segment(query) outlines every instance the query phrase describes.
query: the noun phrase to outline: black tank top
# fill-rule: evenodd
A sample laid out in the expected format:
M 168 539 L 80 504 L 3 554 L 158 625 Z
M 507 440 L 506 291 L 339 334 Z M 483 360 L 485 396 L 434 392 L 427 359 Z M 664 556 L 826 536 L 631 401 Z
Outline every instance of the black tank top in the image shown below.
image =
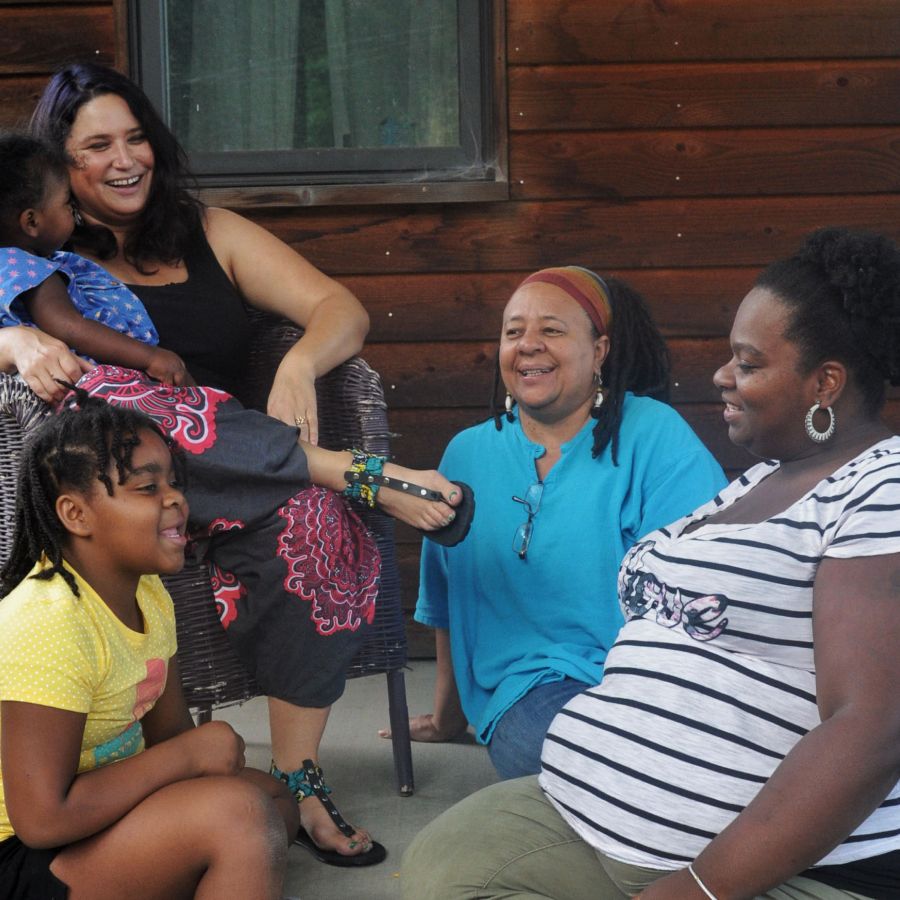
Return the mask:
M 179 354 L 198 384 L 219 388 L 234 394 L 241 384 L 246 368 L 249 340 L 249 324 L 244 302 L 220 265 L 207 241 L 205 232 L 201 229 L 185 256 L 184 261 L 188 276 L 187 281 L 158 286 L 131 284 L 127 285 L 143 302 L 159 334 L 159 346 Z

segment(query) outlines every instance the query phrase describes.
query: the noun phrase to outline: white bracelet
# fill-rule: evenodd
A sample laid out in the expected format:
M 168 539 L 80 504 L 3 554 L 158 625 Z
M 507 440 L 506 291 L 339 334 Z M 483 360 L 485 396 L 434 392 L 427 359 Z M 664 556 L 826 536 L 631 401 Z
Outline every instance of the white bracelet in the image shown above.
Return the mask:
M 716 896 L 711 892 L 698 875 L 694 869 L 692 864 L 688 864 L 687 870 L 699 887 L 709 900 L 717 900 Z

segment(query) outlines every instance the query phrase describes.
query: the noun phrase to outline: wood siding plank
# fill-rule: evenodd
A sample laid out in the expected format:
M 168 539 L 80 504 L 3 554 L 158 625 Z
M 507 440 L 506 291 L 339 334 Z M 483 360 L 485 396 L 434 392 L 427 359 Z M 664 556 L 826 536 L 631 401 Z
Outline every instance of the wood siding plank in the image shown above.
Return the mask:
M 617 65 L 513 66 L 508 72 L 510 131 L 654 128 L 820 126 L 889 124 L 898 122 L 897 98 L 900 94 L 900 59 L 793 62 Z
M 554 265 L 587 263 L 602 268 L 656 268 L 714 266 L 760 266 L 795 250 L 809 231 L 832 223 L 881 230 L 896 239 L 900 234 L 900 195 L 896 194 L 857 196 L 652 200 L 612 203 L 595 201 L 512 202 L 496 204 L 410 208 L 352 208 L 298 212 L 262 211 L 253 217 L 329 273 L 368 274 L 407 272 L 525 270 Z
M 47 76 L 31 77 L 0 77 L 0 127 L 23 130 L 27 128 L 31 114 L 47 82 Z
M 515 272 L 454 273 L 344 276 L 334 273 L 365 305 L 372 321 L 368 342 L 496 340 L 500 332 L 502 312 L 509 298 L 519 283 L 531 270 Z M 659 328 L 668 336 L 706 336 L 727 334 L 739 301 L 750 288 L 759 268 L 605 270 L 595 258 L 585 258 L 581 263 L 623 279 L 645 296 Z
M 749 2 L 724 2 L 720 0 L 520 0 L 510 0 L 507 17 L 507 51 L 510 64 L 569 63 L 631 61 L 834 58 L 895 57 L 900 55 L 900 7 L 885 0 L 805 0 L 801 3 L 782 0 L 753 0 Z
M 424 342 L 403 344 L 403 354 L 398 354 L 393 343 L 367 343 L 364 354 L 366 359 L 381 375 L 389 407 L 396 409 L 436 406 L 440 408 L 463 407 L 487 407 L 494 373 L 497 343 L 496 339 L 489 341 Z M 672 358 L 672 400 L 677 403 L 717 400 L 719 393 L 712 385 L 711 374 L 731 356 L 726 337 L 709 338 L 672 338 L 668 342 Z
M 0 74 L 50 73 L 65 62 L 87 60 L 112 66 L 116 64 L 115 51 L 116 29 L 112 5 L 55 5 L 51 8 L 38 4 L 0 7 Z
M 594 196 L 609 199 L 759 195 L 858 194 L 900 190 L 900 125 L 892 127 L 684 131 L 576 132 L 515 134 L 510 143 L 511 198 L 515 199 L 556 199 Z

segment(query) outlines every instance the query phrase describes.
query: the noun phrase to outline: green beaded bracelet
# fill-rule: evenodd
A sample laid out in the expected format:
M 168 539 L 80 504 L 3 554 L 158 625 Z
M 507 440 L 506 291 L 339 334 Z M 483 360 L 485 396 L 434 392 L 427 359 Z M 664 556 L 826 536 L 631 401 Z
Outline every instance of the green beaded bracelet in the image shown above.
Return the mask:
M 380 486 L 378 476 L 381 476 L 387 458 L 382 456 L 355 449 L 351 449 L 353 460 L 349 468 L 344 474 L 347 485 L 342 494 L 349 499 L 360 501 L 371 507 L 375 507 L 375 498 Z

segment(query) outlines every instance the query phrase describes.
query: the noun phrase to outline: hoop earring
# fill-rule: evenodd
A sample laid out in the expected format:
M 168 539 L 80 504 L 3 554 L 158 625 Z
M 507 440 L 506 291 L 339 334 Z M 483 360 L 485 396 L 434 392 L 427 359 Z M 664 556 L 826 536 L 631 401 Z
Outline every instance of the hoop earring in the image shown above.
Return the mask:
M 602 387 L 603 383 L 602 379 L 602 375 L 599 371 L 595 376 L 596 384 L 596 391 L 592 409 L 597 410 L 604 404 L 604 397 L 602 391 Z
M 506 418 L 508 422 L 514 422 L 514 417 L 512 411 L 515 402 L 510 394 L 507 390 L 504 403 Z
M 818 400 L 810 408 L 805 417 L 804 423 L 806 432 L 809 438 L 813 441 L 820 444 L 829 440 L 835 434 L 836 418 L 833 408 L 829 407 L 825 409 L 829 416 L 829 424 L 825 431 L 818 431 L 815 427 L 813 419 L 814 414 L 821 407 Z

